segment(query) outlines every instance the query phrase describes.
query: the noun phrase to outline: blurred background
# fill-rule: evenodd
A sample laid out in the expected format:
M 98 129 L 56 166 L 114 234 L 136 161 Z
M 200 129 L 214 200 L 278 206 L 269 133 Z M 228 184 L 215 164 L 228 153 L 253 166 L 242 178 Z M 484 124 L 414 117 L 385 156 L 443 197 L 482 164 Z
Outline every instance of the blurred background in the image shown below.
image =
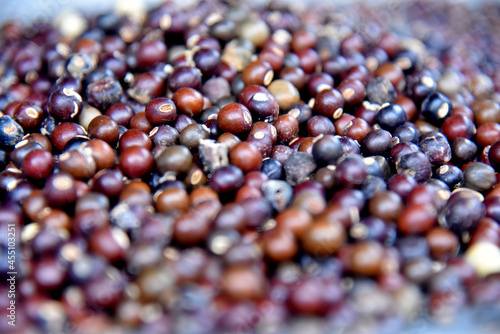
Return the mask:
M 143 5 L 149 7 L 156 5 L 166 0 L 2 0 L 0 3 L 0 22 L 13 19 L 29 22 L 35 20 L 45 20 L 55 18 L 59 13 L 75 9 L 89 15 L 112 10 L 118 6 L 129 3 L 135 6 Z M 320 3 L 345 4 L 353 2 L 364 2 L 370 4 L 388 2 L 395 3 L 410 2 L 406 0 L 326 0 L 320 1 L 314 0 L 290 1 L 296 3 L 300 2 L 305 3 Z M 448 2 L 464 2 L 473 6 L 487 1 L 481 0 L 448 0 Z M 200 0 L 172 0 L 182 6 L 187 6 Z M 252 3 L 265 3 L 269 0 L 253 0 Z M 486 0 L 489 2 L 500 2 L 500 0 Z
M 150 7 L 161 3 L 165 0 L 140 0 L 134 1 L 124 0 L 2 0 L 0 3 L 0 22 L 13 19 L 20 20 L 24 22 L 29 22 L 35 20 L 46 20 L 55 18 L 58 14 L 63 13 L 69 10 L 78 10 L 85 14 L 89 15 L 111 10 L 120 3 L 134 3 Z M 183 3 L 196 1 L 190 0 L 184 0 Z M 177 3 L 182 1 L 175 0 Z

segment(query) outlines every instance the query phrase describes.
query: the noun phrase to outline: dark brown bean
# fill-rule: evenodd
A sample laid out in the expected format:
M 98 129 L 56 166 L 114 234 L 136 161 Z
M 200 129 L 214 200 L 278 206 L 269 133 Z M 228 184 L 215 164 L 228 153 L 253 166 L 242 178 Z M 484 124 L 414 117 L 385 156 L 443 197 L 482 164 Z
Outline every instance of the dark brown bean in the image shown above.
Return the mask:
M 344 228 L 340 223 L 334 221 L 320 220 L 313 223 L 305 232 L 301 237 L 303 248 L 310 254 L 314 256 L 325 256 L 335 254 L 343 243 L 345 242 L 346 234 Z

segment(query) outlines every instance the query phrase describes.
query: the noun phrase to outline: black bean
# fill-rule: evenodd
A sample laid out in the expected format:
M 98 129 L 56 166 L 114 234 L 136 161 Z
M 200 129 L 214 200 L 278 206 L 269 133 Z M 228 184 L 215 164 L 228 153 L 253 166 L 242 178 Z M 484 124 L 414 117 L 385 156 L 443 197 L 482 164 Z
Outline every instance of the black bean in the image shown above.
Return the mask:
M 265 174 L 272 180 L 280 180 L 282 177 L 283 171 L 283 167 L 281 163 L 277 160 L 273 158 L 269 158 L 262 161 L 261 172 Z
M 14 120 L 8 115 L 3 115 L 5 116 L 0 117 L 0 148 L 10 149 L 14 147 L 22 138 L 24 134 L 22 127 Z
M 316 168 L 316 164 L 313 157 L 309 154 L 301 152 L 293 152 L 290 156 L 284 163 L 284 168 L 286 175 L 286 179 L 290 184 L 295 185 L 306 180 L 309 176 Z
M 423 153 L 419 151 L 419 152 L 410 153 L 402 156 L 396 162 L 396 169 L 398 174 L 407 174 L 413 177 L 418 182 L 422 182 L 427 180 L 432 176 L 432 171 L 431 164 L 428 157 Z
M 283 210 L 288 206 L 292 199 L 293 195 L 293 189 L 289 183 L 285 181 L 279 180 L 271 180 L 266 182 L 262 186 L 262 190 L 264 197 L 271 205 L 274 209 L 279 212 Z

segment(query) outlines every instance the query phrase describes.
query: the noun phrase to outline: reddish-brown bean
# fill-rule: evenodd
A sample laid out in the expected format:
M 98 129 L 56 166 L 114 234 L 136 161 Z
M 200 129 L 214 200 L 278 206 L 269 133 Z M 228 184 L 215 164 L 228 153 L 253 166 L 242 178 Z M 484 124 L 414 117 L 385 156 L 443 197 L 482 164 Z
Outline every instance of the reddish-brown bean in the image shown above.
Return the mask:
M 173 95 L 172 100 L 180 111 L 185 114 L 191 117 L 199 114 L 204 108 L 204 104 L 203 95 L 196 90 L 188 87 L 184 87 L 177 90 Z
M 402 233 L 407 234 L 416 234 L 423 233 L 429 230 L 435 224 L 436 220 L 436 210 L 432 206 L 424 204 L 413 204 L 405 208 L 401 214 L 397 222 L 398 228 Z
M 245 173 L 252 171 L 259 170 L 262 165 L 262 156 L 260 152 L 253 146 L 247 142 L 242 142 L 235 145 L 229 152 L 229 157 L 232 164 L 239 168 Z
M 154 160 L 151 152 L 143 147 L 138 146 L 134 146 L 122 151 L 119 157 L 119 167 L 122 172 L 128 177 L 133 178 L 141 177 L 147 173 L 151 170 L 154 164 Z
M 246 107 L 241 104 L 237 103 L 231 103 L 221 108 L 218 114 L 217 123 L 221 130 L 235 134 L 240 134 L 246 132 L 250 130 L 252 125 L 252 117 L 249 111 Z

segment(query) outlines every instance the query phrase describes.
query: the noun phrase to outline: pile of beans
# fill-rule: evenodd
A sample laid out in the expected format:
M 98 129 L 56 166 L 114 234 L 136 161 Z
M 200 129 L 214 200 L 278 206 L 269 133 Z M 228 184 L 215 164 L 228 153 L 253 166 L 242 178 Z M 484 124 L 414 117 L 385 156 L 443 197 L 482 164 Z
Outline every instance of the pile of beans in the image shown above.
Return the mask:
M 18 23 L 5 23 L 0 32 L 0 316 L 0 332 L 39 333 L 317 333 L 329 332 L 396 333 L 423 315 L 449 320 L 468 305 L 498 305 L 500 298 L 500 92 L 500 8 L 498 4 L 472 10 L 464 5 L 429 1 L 376 7 L 357 4 L 344 7 L 312 6 L 276 1 L 251 5 L 243 1 L 205 1 L 189 7 L 171 1 L 147 12 L 135 7 L 119 6 L 116 12 L 87 18 L 75 13 L 59 18 L 54 25 L 38 22 L 26 27 Z M 7 325 L 8 227 L 14 223 L 16 231 L 16 328 Z

